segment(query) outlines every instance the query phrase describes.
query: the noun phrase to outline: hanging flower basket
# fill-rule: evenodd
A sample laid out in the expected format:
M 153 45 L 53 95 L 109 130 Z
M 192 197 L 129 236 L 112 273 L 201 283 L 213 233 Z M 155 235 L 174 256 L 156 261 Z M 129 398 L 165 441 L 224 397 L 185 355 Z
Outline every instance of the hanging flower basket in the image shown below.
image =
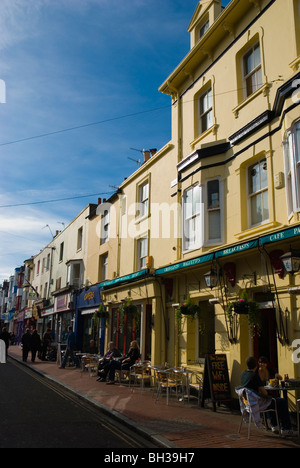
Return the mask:
M 238 300 L 229 304 L 226 310 L 226 314 L 231 322 L 233 318 L 233 314 L 240 315 L 247 315 L 248 317 L 249 325 L 251 336 L 259 335 L 261 330 L 261 315 L 258 304 L 253 301 L 248 301 L 246 292 L 243 290 L 242 297 Z
M 103 304 L 100 304 L 100 305 L 97 312 L 95 312 L 95 316 L 99 319 L 103 319 L 103 317 L 106 321 L 109 317 L 109 312 L 108 312 Z
M 179 317 L 184 316 L 188 316 L 194 318 L 197 316 L 199 317 L 199 316 L 201 312 L 200 307 L 197 305 L 192 303 L 190 296 L 189 295 L 186 301 L 186 302 L 179 306 L 177 310 L 177 313 Z

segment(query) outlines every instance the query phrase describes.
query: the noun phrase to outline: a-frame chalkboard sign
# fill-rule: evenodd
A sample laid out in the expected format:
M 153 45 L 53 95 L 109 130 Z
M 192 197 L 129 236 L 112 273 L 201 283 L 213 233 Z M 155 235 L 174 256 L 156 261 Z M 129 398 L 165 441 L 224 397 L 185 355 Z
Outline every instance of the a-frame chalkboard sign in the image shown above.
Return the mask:
M 227 358 L 226 354 L 211 354 L 205 356 L 205 366 L 203 387 L 202 398 L 202 407 L 204 407 L 205 399 L 212 399 L 214 411 L 216 411 L 216 405 L 222 402 L 228 402 L 232 400 L 229 376 L 228 369 Z

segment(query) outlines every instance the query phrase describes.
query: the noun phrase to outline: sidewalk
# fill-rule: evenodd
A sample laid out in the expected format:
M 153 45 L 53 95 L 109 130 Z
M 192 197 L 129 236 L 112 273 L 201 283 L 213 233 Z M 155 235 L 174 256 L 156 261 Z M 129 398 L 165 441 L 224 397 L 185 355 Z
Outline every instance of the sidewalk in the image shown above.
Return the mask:
M 76 393 L 116 418 L 159 443 L 162 448 L 181 448 L 186 449 L 209 448 L 300 448 L 300 442 L 298 438 L 292 439 L 283 439 L 268 432 L 260 432 L 252 425 L 250 442 L 247 437 L 247 425 L 243 426 L 241 434 L 237 434 L 241 418 L 239 414 L 232 414 L 225 408 L 218 408 L 218 412 L 214 413 L 211 409 L 203 409 L 198 406 L 197 399 L 186 402 L 178 402 L 175 397 L 170 398 L 168 407 L 166 403 L 165 396 L 161 396 L 156 404 L 152 390 L 146 389 L 142 391 L 136 387 L 133 392 L 125 385 L 108 386 L 104 383 L 97 382 L 95 377 L 91 377 L 88 373 L 81 374 L 78 370 L 71 368 L 60 370 L 55 362 L 43 362 L 37 359 L 36 363 L 32 364 L 29 359 L 27 365 L 44 376 Z M 9 356 L 22 363 L 22 352 L 20 347 L 14 346 L 9 348 Z

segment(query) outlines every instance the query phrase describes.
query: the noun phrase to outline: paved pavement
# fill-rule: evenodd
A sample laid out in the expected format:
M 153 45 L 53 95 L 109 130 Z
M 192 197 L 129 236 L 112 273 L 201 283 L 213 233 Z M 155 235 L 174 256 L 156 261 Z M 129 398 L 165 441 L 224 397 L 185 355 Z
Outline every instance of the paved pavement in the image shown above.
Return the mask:
M 29 359 L 27 365 L 47 378 L 65 387 L 90 402 L 137 431 L 157 442 L 164 448 L 198 449 L 203 448 L 300 448 L 300 438 L 284 439 L 273 434 L 269 431 L 259 432 L 253 425 L 250 442 L 248 439 L 247 428 L 245 424 L 240 435 L 238 435 L 238 429 L 241 418 L 238 412 L 231 412 L 226 408 L 220 407 L 216 414 L 209 407 L 204 409 L 198 406 L 197 399 L 183 402 L 178 401 L 175 395 L 171 397 L 167 407 L 165 395 L 161 396 L 157 402 L 151 389 L 147 388 L 142 391 L 138 386 L 131 390 L 126 384 L 109 386 L 104 383 L 97 382 L 96 378 L 73 368 L 59 369 L 56 363 L 50 362 L 42 362 L 38 360 L 32 364 Z M 9 356 L 22 362 L 21 348 L 17 346 L 9 347 Z

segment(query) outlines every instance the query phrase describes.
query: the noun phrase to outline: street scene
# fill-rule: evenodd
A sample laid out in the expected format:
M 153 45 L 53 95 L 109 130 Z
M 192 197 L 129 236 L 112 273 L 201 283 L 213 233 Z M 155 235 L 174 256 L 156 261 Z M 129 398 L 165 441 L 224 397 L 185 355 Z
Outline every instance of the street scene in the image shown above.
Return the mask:
M 0 447 L 103 448 L 103 462 L 145 463 L 144 457 L 126 459 L 126 450 L 174 454 L 167 462 L 197 463 L 200 448 L 300 448 L 300 47 L 300 0 L 140 0 L 134 1 L 70 0 L 4 0 L 0 8 L 0 24 L 3 28 L 0 61 L 4 64 L 0 84 L 0 161 L 0 401 L 3 418 L 0 429 Z

